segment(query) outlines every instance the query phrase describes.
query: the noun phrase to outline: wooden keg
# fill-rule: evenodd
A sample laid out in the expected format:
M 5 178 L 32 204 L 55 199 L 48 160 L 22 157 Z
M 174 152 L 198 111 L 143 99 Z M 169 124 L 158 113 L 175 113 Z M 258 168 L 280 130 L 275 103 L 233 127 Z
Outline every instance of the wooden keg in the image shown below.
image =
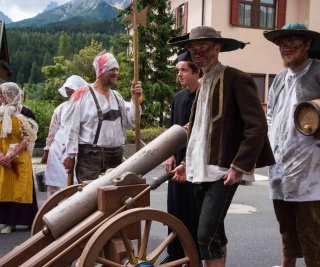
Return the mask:
M 295 110 L 294 115 L 294 122 L 297 129 L 301 134 L 308 136 L 315 136 L 320 134 L 320 99 L 314 99 L 314 100 L 302 102 L 298 104 Z

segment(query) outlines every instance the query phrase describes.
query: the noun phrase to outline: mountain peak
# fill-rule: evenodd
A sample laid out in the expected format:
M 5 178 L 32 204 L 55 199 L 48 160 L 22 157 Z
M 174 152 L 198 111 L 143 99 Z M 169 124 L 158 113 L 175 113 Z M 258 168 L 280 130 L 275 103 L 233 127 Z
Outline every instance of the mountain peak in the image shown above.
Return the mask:
M 73 0 L 63 5 L 59 6 L 58 7 L 56 2 L 51 2 L 43 12 L 32 18 L 24 20 L 18 22 L 10 23 L 10 28 L 17 27 L 42 27 L 50 24 L 62 22 L 68 23 L 69 22 L 86 22 L 111 21 L 118 13 L 118 8 L 123 8 L 127 6 L 131 3 L 131 0 Z
M 9 24 L 12 23 L 12 20 L 2 12 L 0 10 L 0 19 L 5 21 L 5 24 Z
M 50 2 L 47 6 L 43 11 L 44 12 L 48 11 L 57 7 L 58 7 L 58 3 L 56 2 Z

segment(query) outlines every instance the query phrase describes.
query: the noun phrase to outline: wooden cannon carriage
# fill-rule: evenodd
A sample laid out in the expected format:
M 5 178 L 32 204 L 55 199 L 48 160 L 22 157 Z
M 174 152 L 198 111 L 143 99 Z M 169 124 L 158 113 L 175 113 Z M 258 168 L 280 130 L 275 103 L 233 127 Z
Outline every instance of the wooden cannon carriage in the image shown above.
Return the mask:
M 187 265 L 193 267 L 198 266 L 199 262 L 197 251 L 191 235 L 185 226 L 174 217 L 164 212 L 149 208 L 150 202 L 150 190 L 154 190 L 163 182 L 169 178 L 168 173 L 161 176 L 150 185 L 147 184 L 143 176 L 186 145 L 186 132 L 182 127 L 175 125 L 124 162 L 116 168 L 108 171 L 97 179 L 80 186 L 71 186 L 55 194 L 43 204 L 34 221 L 32 228 L 32 236 L 27 240 L 0 259 L 0 267 L 26 266 L 33 267 L 55 266 L 59 267 L 75 265 L 80 267 L 103 266 L 119 267 L 124 266 L 154 266 L 159 265 L 160 257 L 166 253 L 166 248 L 174 238 L 179 238 L 185 253 L 184 257 L 173 262 L 162 264 L 163 267 Z M 165 234 L 160 242 L 156 246 L 151 248 L 149 243 L 154 223 L 159 223 L 168 227 L 171 231 L 170 235 Z

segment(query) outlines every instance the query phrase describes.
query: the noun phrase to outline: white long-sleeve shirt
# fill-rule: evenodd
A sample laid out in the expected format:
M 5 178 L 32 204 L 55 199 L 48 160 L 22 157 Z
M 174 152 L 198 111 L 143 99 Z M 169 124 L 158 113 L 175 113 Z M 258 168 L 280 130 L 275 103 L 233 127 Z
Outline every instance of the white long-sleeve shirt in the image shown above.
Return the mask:
M 271 86 L 270 91 L 267 112 L 267 119 L 269 130 L 269 137 L 276 163 L 276 164 L 270 167 L 269 174 L 269 180 L 271 192 L 270 195 L 271 199 L 276 199 L 288 201 L 309 201 L 320 200 L 320 148 L 316 146 L 320 141 L 313 138 L 313 136 L 306 136 L 298 132 L 294 123 L 294 112 L 298 103 L 296 95 L 296 83 L 308 70 L 312 61 L 310 59 L 302 68 L 296 71 L 289 70 L 285 78 L 285 85 L 278 98 L 274 107 L 269 104 L 274 102 L 274 90 Z
M 67 137 L 66 144 L 68 154 L 78 153 L 78 144 L 93 144 L 95 136 L 97 131 L 98 121 L 97 109 L 91 93 L 87 87 L 80 88 L 73 95 L 68 106 L 65 119 L 66 137 Z M 119 147 L 125 143 L 125 129 L 134 128 L 135 118 L 135 110 L 134 103 L 125 101 L 118 91 L 111 90 L 108 102 L 105 96 L 93 90 L 99 103 L 102 113 L 108 112 L 110 110 L 117 110 L 121 109 L 121 117 L 120 117 L 113 121 L 105 120 L 102 123 L 99 138 L 97 142 L 97 146 L 102 147 Z

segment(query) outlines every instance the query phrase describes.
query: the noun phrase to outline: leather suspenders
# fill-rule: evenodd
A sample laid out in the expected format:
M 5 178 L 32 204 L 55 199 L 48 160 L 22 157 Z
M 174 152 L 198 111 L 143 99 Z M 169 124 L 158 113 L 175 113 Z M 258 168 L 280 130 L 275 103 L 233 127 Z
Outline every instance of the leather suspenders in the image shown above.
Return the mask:
M 118 98 L 115 96 L 118 106 L 118 111 L 114 111 L 112 110 L 106 113 L 102 113 L 99 103 L 95 94 L 92 88 L 89 84 L 88 87 L 91 93 L 95 103 L 97 109 L 98 119 L 98 124 L 96 133 L 93 144 L 93 148 L 97 146 L 98 139 L 100 134 L 102 122 L 104 120 L 114 120 L 120 117 L 121 121 L 121 125 L 123 128 L 121 109 Z M 112 115 L 109 113 L 113 111 L 116 114 L 112 116 Z

